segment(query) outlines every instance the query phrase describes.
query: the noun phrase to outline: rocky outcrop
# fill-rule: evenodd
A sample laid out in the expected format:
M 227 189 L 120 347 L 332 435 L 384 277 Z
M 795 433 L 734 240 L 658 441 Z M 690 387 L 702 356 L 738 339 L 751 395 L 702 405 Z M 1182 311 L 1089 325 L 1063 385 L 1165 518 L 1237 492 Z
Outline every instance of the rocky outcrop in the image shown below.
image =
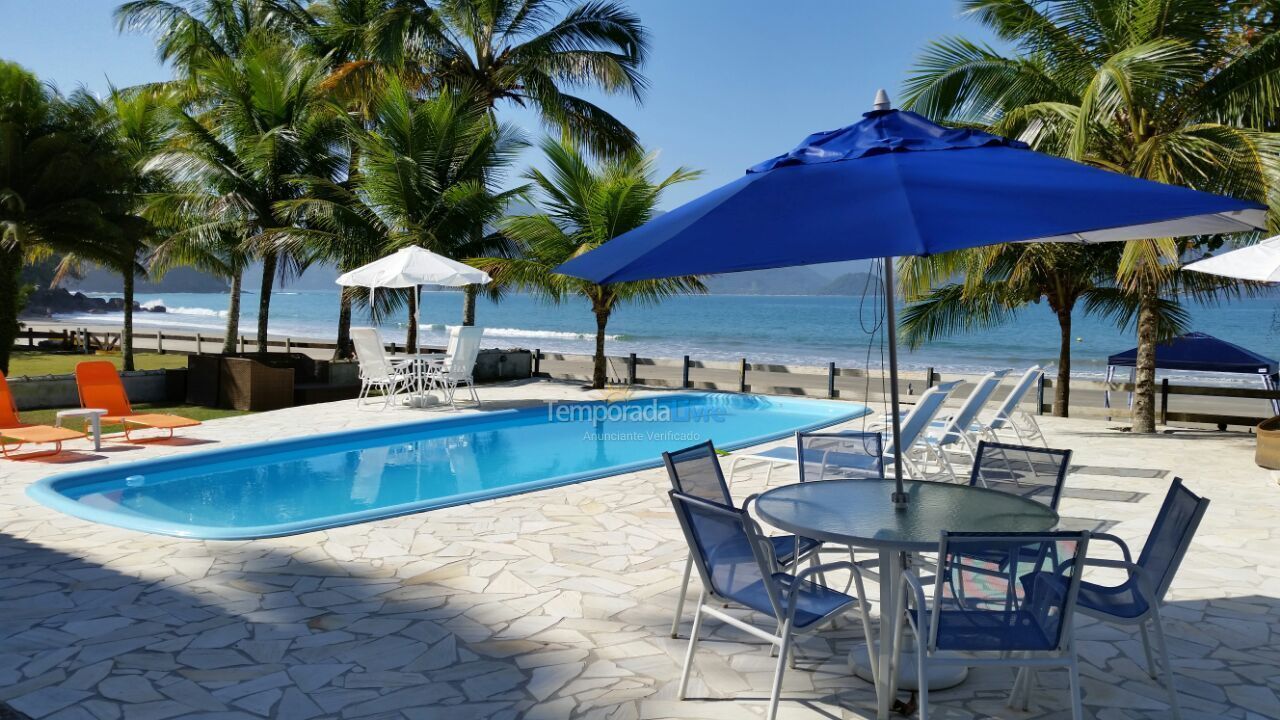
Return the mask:
M 86 296 L 79 292 L 70 292 L 62 288 L 34 290 L 30 295 L 21 316 L 27 318 L 50 317 L 64 314 L 101 313 L 122 312 L 125 306 L 123 298 L 116 297 L 108 298 Z M 166 312 L 166 308 L 160 305 L 143 307 L 135 301 L 133 306 L 134 312 Z

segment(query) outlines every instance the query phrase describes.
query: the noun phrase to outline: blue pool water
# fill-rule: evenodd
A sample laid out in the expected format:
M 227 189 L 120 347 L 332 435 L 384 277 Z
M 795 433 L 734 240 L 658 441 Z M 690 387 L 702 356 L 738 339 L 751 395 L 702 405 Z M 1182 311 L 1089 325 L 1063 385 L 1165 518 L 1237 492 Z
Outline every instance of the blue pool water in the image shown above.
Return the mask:
M 867 415 L 868 408 L 853 403 L 710 393 L 680 393 L 622 402 L 559 403 L 522 409 L 486 412 L 202 452 L 60 475 L 39 481 L 28 488 L 28 494 L 41 503 L 77 517 L 136 530 L 183 537 L 232 540 L 289 535 L 562 485 L 660 465 L 660 453 L 709 440 L 730 450 Z

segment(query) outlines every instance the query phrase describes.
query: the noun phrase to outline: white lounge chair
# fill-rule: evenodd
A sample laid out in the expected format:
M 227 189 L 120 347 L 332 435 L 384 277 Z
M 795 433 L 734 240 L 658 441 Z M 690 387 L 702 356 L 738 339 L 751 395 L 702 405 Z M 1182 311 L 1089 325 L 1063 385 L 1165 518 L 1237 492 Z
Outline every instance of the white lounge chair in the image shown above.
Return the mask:
M 955 413 L 941 421 L 932 422 L 924 439 L 935 451 L 950 479 L 956 481 L 956 475 L 947 454 L 953 447 L 958 447 L 972 459 L 976 457 L 977 434 L 973 427 L 978 417 L 1009 370 L 1005 369 L 988 373 L 980 379 Z
M 442 361 L 428 367 L 427 378 L 432 388 L 441 390 L 447 402 L 456 409 L 456 389 L 465 384 L 478 407 L 481 403 L 474 387 L 473 371 L 483 334 L 483 328 L 471 326 L 457 328 L 455 333 L 451 333 L 450 344 Z
M 1000 432 L 1012 432 L 1016 439 L 1016 444 L 1029 445 L 1034 440 L 1048 448 L 1047 441 L 1040 429 L 1034 415 L 1025 411 L 1021 406 L 1026 396 L 1044 373 L 1043 367 L 1035 364 L 1024 372 L 990 420 L 984 422 L 980 420 L 971 427 L 971 432 L 997 442 L 1001 441 Z
M 364 405 L 372 390 L 380 390 L 384 399 L 383 408 L 389 407 L 396 397 L 413 389 L 415 378 L 412 367 L 406 362 L 395 362 L 387 355 L 383 341 L 378 330 L 373 328 L 351 328 L 351 335 L 358 362 L 361 387 L 357 400 L 358 405 Z
M 950 382 L 935 385 L 924 392 L 910 411 L 905 414 L 900 425 L 902 444 L 906 449 L 903 455 L 903 463 L 910 477 L 921 479 L 927 477 L 926 469 L 930 460 L 935 460 L 941 466 L 946 460 L 933 457 L 934 450 L 926 443 L 922 443 L 924 432 L 939 414 L 949 394 L 960 383 Z M 733 455 L 729 467 L 729 477 L 732 481 L 740 462 L 762 463 L 767 465 L 765 485 L 769 483 L 774 467 L 797 465 L 798 447 L 793 445 L 751 453 Z M 884 439 L 884 453 L 886 469 L 896 450 L 890 433 L 882 432 Z

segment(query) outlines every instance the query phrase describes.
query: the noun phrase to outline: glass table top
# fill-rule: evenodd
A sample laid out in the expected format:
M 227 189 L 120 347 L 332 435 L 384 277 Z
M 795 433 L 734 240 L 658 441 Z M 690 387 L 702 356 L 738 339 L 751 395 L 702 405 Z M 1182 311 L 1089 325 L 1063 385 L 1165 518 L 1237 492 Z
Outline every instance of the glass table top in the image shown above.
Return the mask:
M 903 481 L 910 502 L 906 510 L 895 510 L 890 498 L 895 486 L 892 481 L 874 480 L 832 480 L 794 484 L 770 490 L 760 495 L 755 504 L 759 517 L 781 530 L 820 540 L 868 548 L 920 551 L 936 549 L 941 532 L 1037 532 L 1049 530 L 1057 524 L 1058 514 L 1045 505 L 1017 496 L 987 489 L 941 482 Z

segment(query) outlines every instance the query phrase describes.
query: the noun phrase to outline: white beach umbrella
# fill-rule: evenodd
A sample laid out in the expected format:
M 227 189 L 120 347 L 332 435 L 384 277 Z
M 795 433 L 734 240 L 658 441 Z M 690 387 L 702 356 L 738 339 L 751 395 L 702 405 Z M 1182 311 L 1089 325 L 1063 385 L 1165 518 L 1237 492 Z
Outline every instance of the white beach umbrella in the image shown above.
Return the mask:
M 416 246 L 411 246 L 339 276 L 336 281 L 339 285 L 372 288 L 402 288 L 426 285 L 436 285 L 456 287 L 474 284 L 487 284 L 492 280 L 487 273 Z
M 1280 236 L 1275 236 L 1256 244 L 1227 252 L 1217 256 L 1206 258 L 1186 265 L 1182 269 L 1252 281 L 1280 283 Z
M 371 300 L 377 288 L 415 288 L 412 301 L 417 309 L 417 287 L 424 285 L 433 285 L 454 287 L 491 282 L 491 277 L 483 271 L 416 246 L 411 246 L 338 276 L 336 283 L 345 286 L 370 288 Z

